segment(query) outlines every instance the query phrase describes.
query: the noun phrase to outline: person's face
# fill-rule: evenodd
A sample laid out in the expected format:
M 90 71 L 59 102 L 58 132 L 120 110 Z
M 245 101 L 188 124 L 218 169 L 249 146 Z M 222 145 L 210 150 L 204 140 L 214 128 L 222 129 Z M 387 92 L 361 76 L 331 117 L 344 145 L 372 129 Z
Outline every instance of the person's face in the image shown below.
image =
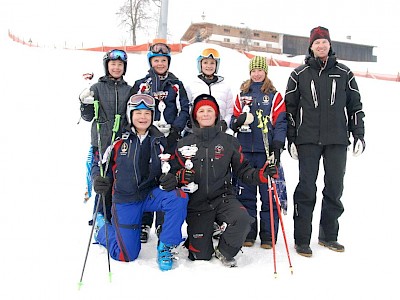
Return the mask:
M 162 75 L 166 73 L 168 69 L 168 58 L 165 56 L 155 56 L 151 58 L 151 65 L 154 69 L 157 74 Z
M 212 107 L 208 105 L 202 105 L 197 111 L 196 115 L 196 119 L 199 124 L 200 128 L 209 127 L 213 127 L 215 124 L 216 117 L 216 113 Z
M 110 74 L 113 78 L 119 78 L 123 75 L 124 69 L 124 64 L 122 61 L 118 60 L 110 60 L 108 63 L 108 70 Z
M 253 69 L 250 73 L 250 78 L 255 82 L 263 82 L 265 80 L 266 74 L 264 70 L 260 69 Z
M 323 60 L 328 57 L 328 54 L 330 49 L 330 45 L 329 40 L 325 39 L 316 39 L 311 46 L 311 49 L 314 55 L 314 57 L 319 58 Z
M 139 134 L 144 134 L 147 130 L 151 124 L 152 120 L 152 112 L 149 110 L 145 109 L 141 109 L 139 110 L 133 110 L 132 113 L 132 123 L 136 129 Z
M 201 62 L 201 69 L 203 74 L 209 76 L 213 75 L 215 73 L 216 67 L 216 61 L 212 58 L 203 58 Z

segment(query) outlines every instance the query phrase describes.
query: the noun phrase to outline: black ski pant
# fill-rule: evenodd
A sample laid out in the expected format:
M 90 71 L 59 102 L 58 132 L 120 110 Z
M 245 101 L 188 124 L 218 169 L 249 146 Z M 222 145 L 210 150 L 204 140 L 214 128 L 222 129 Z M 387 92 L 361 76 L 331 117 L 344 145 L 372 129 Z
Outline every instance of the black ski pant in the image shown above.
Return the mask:
M 316 197 L 317 187 L 316 183 L 320 164 L 320 158 L 323 157 L 324 177 L 324 183 L 319 229 L 319 234 L 318 238 L 327 241 L 337 241 L 339 226 L 338 219 L 342 214 L 344 210 L 341 198 L 343 191 L 343 181 L 345 172 L 347 157 L 347 145 L 330 145 L 322 146 L 313 144 L 297 145 L 299 164 L 299 182 L 294 193 L 294 237 L 296 245 L 309 245 L 311 240 L 313 212 L 316 202 Z
M 240 250 L 250 229 L 250 225 L 254 220 L 240 202 L 233 196 L 222 196 L 220 204 L 213 210 L 202 212 L 188 212 L 186 221 L 187 225 L 188 241 L 186 244 L 189 251 L 189 259 L 194 260 L 210 260 L 214 252 L 213 241 L 213 226 L 214 220 L 221 225 L 224 221 L 227 225 L 225 230 L 219 238 L 218 248 L 223 255 L 229 259 L 233 258 Z

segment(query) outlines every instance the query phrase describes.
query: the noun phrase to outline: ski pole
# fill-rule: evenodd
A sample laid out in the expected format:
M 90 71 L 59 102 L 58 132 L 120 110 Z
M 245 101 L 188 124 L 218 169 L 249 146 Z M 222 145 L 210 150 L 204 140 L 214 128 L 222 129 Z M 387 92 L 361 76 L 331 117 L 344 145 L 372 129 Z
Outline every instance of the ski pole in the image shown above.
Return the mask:
M 256 111 L 259 123 L 257 127 L 262 129 L 262 136 L 265 150 L 268 162 L 274 163 L 274 154 L 269 154 L 268 131 L 268 124 L 269 116 L 263 116 L 262 113 L 263 111 L 260 109 Z M 269 192 L 270 192 L 271 188 L 271 184 L 273 188 L 276 206 L 280 222 L 286 250 L 290 268 L 292 274 L 293 274 L 293 270 L 290 257 L 283 220 L 281 213 L 281 207 L 279 203 L 279 198 L 277 192 L 276 184 L 274 180 L 271 176 L 268 176 L 268 182 Z M 271 233 L 274 234 L 273 222 L 272 224 L 273 217 L 272 210 L 273 212 L 273 206 L 272 202 L 271 193 L 269 193 L 270 207 L 270 214 L 272 217 L 270 217 L 271 221 Z M 274 242 L 276 241 L 272 237 L 273 249 L 274 251 Z M 274 267 L 275 265 L 275 252 L 273 252 L 274 258 Z M 275 275 L 276 273 L 276 266 L 275 268 Z
M 106 209 L 105 197 L 103 194 L 99 194 L 99 198 L 96 207 L 95 213 L 92 219 L 93 221 L 92 228 L 89 240 L 89 245 L 88 245 L 85 257 L 84 264 L 79 284 L 79 289 L 83 284 L 82 280 L 87 260 L 88 254 L 90 249 L 91 241 L 96 222 L 96 218 L 99 208 L 100 201 L 102 201 L 103 207 L 103 215 L 106 221 L 107 214 Z M 94 119 L 96 122 L 97 136 L 98 144 L 99 160 L 100 176 L 105 178 L 105 175 L 102 164 L 103 159 L 102 152 L 102 146 L 100 134 L 100 124 L 98 120 L 99 102 L 98 100 L 94 100 Z M 111 275 L 112 277 L 110 262 L 110 257 L 108 239 L 108 227 L 105 223 L 106 246 L 108 263 L 109 279 L 111 283 Z M 107 169 L 109 164 L 106 164 Z
M 271 232 L 272 248 L 273 252 L 274 272 L 274 277 L 277 278 L 276 261 L 275 237 L 274 220 L 273 210 L 272 193 L 272 189 L 271 185 L 270 176 L 268 176 L 268 189 L 269 197 L 270 217 L 270 222 Z
M 293 274 L 293 269 L 290 257 L 287 240 L 285 230 L 282 216 L 281 212 L 281 208 L 279 199 L 276 186 L 275 180 L 272 177 L 271 179 L 274 192 L 276 205 L 280 222 L 282 231 L 283 239 L 284 237 L 285 246 L 287 254 L 289 265 L 289 269 L 290 267 L 291 274 Z

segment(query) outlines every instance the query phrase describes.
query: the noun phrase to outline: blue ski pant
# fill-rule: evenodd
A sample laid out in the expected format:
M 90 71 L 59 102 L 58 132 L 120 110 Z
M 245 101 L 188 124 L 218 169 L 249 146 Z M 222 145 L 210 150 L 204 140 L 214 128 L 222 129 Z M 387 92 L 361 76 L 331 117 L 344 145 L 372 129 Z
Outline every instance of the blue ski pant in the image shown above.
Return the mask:
M 140 253 L 141 247 L 140 237 L 141 229 L 142 216 L 144 212 L 164 211 L 165 217 L 163 228 L 159 240 L 167 245 L 178 245 L 183 241 L 182 236 L 182 225 L 185 220 L 187 213 L 187 204 L 189 199 L 187 194 L 178 189 L 168 192 L 157 187 L 151 191 L 143 201 L 138 201 L 126 203 L 112 203 L 112 223 L 107 223 L 98 231 L 97 241 L 106 248 L 107 243 L 106 228 L 107 226 L 108 244 L 110 255 L 115 260 L 128 262 L 136 259 Z
M 247 236 L 246 240 L 256 240 L 258 232 L 258 222 L 260 225 L 259 236 L 262 243 L 272 241 L 271 228 L 270 208 L 268 184 L 252 185 L 248 185 L 237 179 L 237 198 L 247 210 L 250 216 L 252 216 L 256 221 L 252 223 L 250 232 Z M 244 156 L 248 159 L 251 165 L 255 168 L 259 168 L 263 167 L 266 161 L 266 154 L 259 152 L 244 152 Z M 276 242 L 278 231 L 279 221 L 279 217 L 276 206 L 274 193 L 272 189 L 273 215 L 273 223 L 275 238 Z M 259 190 L 261 205 L 258 219 L 257 211 L 257 187 Z

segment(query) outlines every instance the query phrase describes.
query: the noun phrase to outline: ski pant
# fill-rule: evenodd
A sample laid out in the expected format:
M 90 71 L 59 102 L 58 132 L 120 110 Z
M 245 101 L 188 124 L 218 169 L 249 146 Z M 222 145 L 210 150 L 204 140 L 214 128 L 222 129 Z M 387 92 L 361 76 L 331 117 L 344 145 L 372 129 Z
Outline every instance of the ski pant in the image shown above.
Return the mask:
M 213 224 L 215 220 L 221 225 L 224 221 L 227 225 L 225 230 L 219 238 L 218 250 L 227 258 L 233 258 L 240 250 L 250 229 L 250 225 L 254 220 L 247 212 L 241 203 L 233 196 L 227 196 L 223 195 L 220 204 L 213 210 L 202 212 L 189 212 L 186 219 L 187 225 L 188 240 L 186 244 L 189 251 L 189 259 L 194 260 L 210 260 L 214 252 L 213 243 Z
M 258 229 L 257 202 L 257 189 L 259 189 L 261 204 L 261 209 L 259 213 L 259 220 L 260 226 L 259 235 L 261 243 L 272 242 L 270 208 L 268 184 L 253 185 L 249 185 L 237 180 L 237 197 L 253 218 L 255 218 L 255 222 L 251 225 L 251 229 L 246 239 L 254 241 L 257 237 Z M 266 161 L 266 157 L 265 153 L 257 152 L 250 153 L 245 151 L 244 155 L 249 161 L 254 168 L 259 168 L 263 167 Z M 276 243 L 278 233 L 279 217 L 275 200 L 275 196 L 272 189 L 273 219 L 273 223 L 275 239 Z M 285 195 L 286 193 L 286 186 L 285 188 Z
M 178 245 L 183 241 L 181 228 L 187 214 L 187 208 L 188 198 L 187 194 L 178 189 L 168 192 L 157 187 L 151 191 L 144 201 L 138 201 L 126 203 L 113 203 L 112 208 L 112 224 L 108 223 L 99 230 L 97 237 L 98 243 L 106 247 L 107 243 L 106 228 L 107 225 L 108 244 L 110 255 L 115 260 L 128 262 L 135 260 L 138 256 L 141 249 L 140 237 L 142 216 L 144 211 L 163 211 L 165 214 L 165 221 L 163 226 L 163 230 L 160 236 L 160 241 L 167 245 Z
M 294 237 L 296 245 L 309 245 L 311 239 L 313 212 L 316 202 L 316 196 L 317 188 L 316 184 L 320 163 L 320 158 L 323 157 L 324 175 L 324 183 L 319 230 L 319 239 L 327 241 L 337 241 L 339 226 L 338 219 L 342 214 L 344 210 L 341 200 L 340 201 L 343 191 L 343 183 L 346 165 L 347 155 L 347 145 L 332 145 L 322 146 L 313 144 L 297 145 L 299 164 L 299 182 L 294 193 Z

